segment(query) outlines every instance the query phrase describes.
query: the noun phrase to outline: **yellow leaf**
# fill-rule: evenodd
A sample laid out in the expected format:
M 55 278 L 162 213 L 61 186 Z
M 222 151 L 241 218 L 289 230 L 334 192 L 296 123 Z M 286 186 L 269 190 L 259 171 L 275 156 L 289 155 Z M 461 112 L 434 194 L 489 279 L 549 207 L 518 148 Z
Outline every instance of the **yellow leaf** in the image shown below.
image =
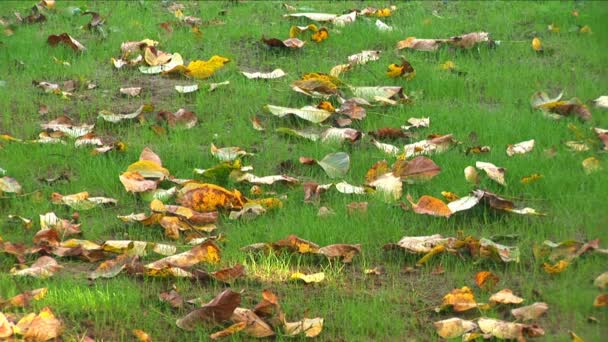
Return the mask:
M 151 342 L 152 340 L 151 338 L 145 331 L 137 329 L 133 329 L 132 332 L 139 342 Z
M 404 72 L 404 68 L 403 66 L 399 66 L 396 64 L 390 64 L 387 71 L 387 76 L 393 78 L 400 77 Z
M 127 172 L 134 173 L 138 173 L 145 178 L 157 178 L 162 179 L 170 174 L 168 170 L 164 168 L 159 164 L 153 161 L 147 160 L 140 160 L 128 166 Z
M 524 184 L 529 184 L 537 181 L 543 178 L 544 176 L 540 174 L 536 173 L 533 174 L 529 176 L 521 178 L 521 183 Z
M 446 294 L 443 298 L 442 306 L 448 307 L 451 306 L 455 312 L 460 312 L 472 309 L 478 307 L 478 305 L 475 300 L 474 295 L 470 288 L 465 286 L 459 289 L 453 289 L 450 293 Z
M 452 202 L 459 199 L 460 197 L 457 195 L 455 193 L 446 191 L 442 191 L 441 194 L 448 202 Z
M 387 17 L 391 16 L 391 10 L 388 8 L 383 8 L 385 9 L 380 9 L 375 13 L 377 17 Z
M 588 25 L 584 25 L 584 26 L 580 28 L 579 32 L 582 33 L 592 33 L 591 29 Z
M 455 69 L 456 67 L 455 63 L 452 61 L 449 60 L 444 63 L 440 65 L 440 69 L 442 70 L 451 71 Z
M 207 61 L 198 60 L 190 62 L 186 70 L 186 74 L 195 78 L 199 78 L 204 79 L 209 77 L 213 75 L 215 71 L 221 68 L 231 60 L 227 58 L 215 55 Z
M 582 165 L 586 174 L 590 174 L 601 170 L 600 161 L 595 157 L 590 157 L 583 160 Z
M 532 47 L 535 51 L 539 52 L 543 50 L 541 41 L 538 37 L 534 37 L 534 38 L 532 41 Z
M 312 35 L 311 40 L 312 40 L 318 43 L 328 38 L 329 34 L 328 35 L 328 31 L 326 28 L 322 28 Z
M 544 263 L 543 265 L 544 271 L 551 274 L 555 274 L 563 272 L 568 266 L 570 264 L 565 260 L 561 260 L 554 265 L 548 264 L 550 263 Z
M 290 278 L 293 280 L 301 280 L 308 284 L 309 283 L 318 283 L 324 280 L 325 276 L 324 272 L 317 273 L 313 274 L 305 274 L 298 272 L 292 274 Z
M 330 101 L 321 101 L 317 106 L 318 109 L 322 109 L 331 112 L 335 112 L 335 108 Z

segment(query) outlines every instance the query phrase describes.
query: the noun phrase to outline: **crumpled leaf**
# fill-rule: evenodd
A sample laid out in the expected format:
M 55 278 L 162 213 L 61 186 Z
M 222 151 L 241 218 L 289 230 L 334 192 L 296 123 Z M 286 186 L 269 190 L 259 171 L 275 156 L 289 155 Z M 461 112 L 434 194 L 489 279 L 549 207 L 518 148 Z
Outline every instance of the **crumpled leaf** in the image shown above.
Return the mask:
M 388 202 L 395 201 L 401 198 L 403 189 L 403 185 L 400 177 L 394 174 L 394 172 L 388 172 L 378 177 L 372 181 L 366 184 L 374 188 L 379 195 L 381 195 L 383 200 Z
M 444 44 L 459 48 L 469 49 L 482 43 L 487 43 L 491 42 L 488 32 L 474 32 L 456 36 L 446 39 L 418 39 L 414 37 L 410 37 L 397 43 L 397 49 L 404 49 L 406 48 L 419 51 L 436 51 Z
M 129 120 L 134 119 L 140 117 L 146 108 L 146 105 L 141 105 L 135 112 L 126 114 L 116 114 L 107 110 L 102 110 L 98 113 L 98 117 L 99 117 L 108 122 L 115 123 L 125 120 Z
M 133 329 L 135 330 L 132 330 L 133 335 L 136 337 L 139 342 L 152 342 L 152 338 L 149 335 L 149 334 L 142 330 L 138 329 Z
M 230 319 L 238 324 L 244 324 L 244 328 L 242 331 L 247 335 L 259 338 L 267 337 L 276 335 L 271 327 L 264 321 L 253 311 L 248 309 L 237 307 L 234 311 Z
M 508 246 L 499 244 L 491 240 L 484 238 L 479 240 L 480 249 L 480 253 L 482 256 L 500 260 L 504 262 L 514 262 L 519 263 L 520 259 L 520 252 L 518 246 Z
M 322 142 L 343 142 L 347 140 L 352 143 L 353 143 L 360 139 L 363 135 L 361 132 L 351 128 L 339 128 L 331 127 L 321 133 L 320 137 Z
M 230 62 L 230 59 L 220 56 L 214 54 L 208 61 L 198 60 L 191 61 L 186 68 L 175 67 L 176 70 L 170 69 L 164 72 L 169 73 L 177 71 L 182 72 L 185 76 L 201 79 L 205 79 L 210 77 L 218 70 L 224 67 L 226 63 Z
M 285 175 L 275 175 L 260 177 L 254 175 L 250 173 L 244 173 L 238 176 L 234 179 L 238 182 L 242 182 L 245 181 L 252 184 L 263 185 L 271 185 L 277 182 L 283 182 L 291 184 L 295 184 L 299 182 L 297 178 L 292 177 Z
M 524 301 L 524 299 L 513 294 L 512 290 L 508 289 L 504 289 L 492 295 L 489 300 L 490 302 L 504 304 L 519 304 Z
M 453 145 L 457 143 L 453 138 L 452 134 L 448 134 L 446 135 L 433 135 L 428 137 L 427 139 L 410 144 L 404 146 L 404 154 L 405 158 L 409 158 L 414 156 L 423 155 L 427 155 L 435 153 L 441 153 L 446 151 Z
M 548 263 L 543 263 L 543 268 L 547 273 L 552 274 L 557 274 L 563 272 L 569 266 L 569 262 L 565 260 L 561 260 L 559 261 L 553 265 L 552 265 Z
M 200 212 L 206 212 L 215 211 L 219 209 L 238 210 L 243 208 L 243 206 L 246 202 L 246 200 L 238 190 L 230 191 L 217 185 L 206 183 L 188 183 L 178 192 L 177 201 L 180 205 L 187 207 Z
M 560 93 L 557 97 L 551 98 L 544 92 L 538 92 L 534 93 L 530 101 L 533 108 L 536 109 L 540 109 L 546 112 L 554 113 L 563 116 L 575 115 L 584 121 L 588 121 L 592 119 L 592 115 L 588 108 L 577 98 L 573 98 L 567 101 L 560 100 L 563 93 Z
M 19 269 L 14 268 L 10 270 L 10 273 L 15 276 L 29 276 L 42 279 L 48 278 L 52 276 L 59 270 L 63 268 L 63 266 L 59 265 L 56 260 L 48 256 L 42 256 L 37 259 L 30 267 L 18 270 Z
M 44 123 L 40 125 L 42 129 L 49 131 L 60 132 L 64 133 L 71 137 L 76 138 L 80 137 L 89 133 L 92 131 L 95 125 L 84 124 L 78 125 L 74 124 L 72 120 L 68 116 L 62 115 L 53 120 L 49 121 L 48 123 Z
M 594 103 L 596 107 L 600 108 L 605 110 L 608 109 L 608 96 L 599 96 L 598 98 L 593 100 Z
M 249 72 L 241 71 L 242 74 L 249 79 L 275 79 L 283 77 L 288 74 L 286 74 L 282 69 L 276 69 L 271 72 Z
M 608 305 L 608 293 L 604 293 L 596 296 L 596 297 L 593 304 L 594 307 L 607 307 Z
M 481 288 L 486 290 L 490 290 L 498 283 L 499 279 L 499 277 L 493 273 L 488 271 L 479 271 L 475 276 L 475 282 L 477 286 Z
M 521 321 L 534 320 L 543 315 L 548 309 L 548 305 L 543 302 L 536 302 L 527 306 L 516 308 L 511 310 L 511 314 L 517 319 Z
M 125 88 L 120 88 L 119 91 L 122 94 L 133 97 L 139 96 L 142 90 L 142 88 L 140 87 L 127 87 Z
M 308 96 L 326 98 L 337 94 L 338 88 L 343 83 L 338 79 L 330 75 L 322 73 L 307 73 L 302 76 L 302 78 L 293 82 L 291 86 L 294 91 L 302 93 Z
M 534 148 L 535 140 L 533 139 L 531 140 L 525 141 L 512 145 L 508 145 L 506 152 L 508 156 L 512 156 L 516 154 L 524 154 L 530 152 Z
M 349 99 L 342 103 L 341 107 L 337 111 L 337 113 L 342 114 L 347 116 L 353 120 L 363 120 L 366 116 L 366 109 L 359 105 L 359 102 L 354 99 Z
M 488 334 L 499 339 L 513 339 L 524 340 L 524 336 L 534 337 L 544 335 L 544 331 L 540 327 L 527 325 L 519 323 L 515 323 L 482 317 L 478 321 L 477 323 L 480 329 L 484 334 Z
M 437 332 L 442 338 L 449 339 L 455 338 L 461 336 L 465 333 L 477 329 L 477 325 L 472 321 L 464 320 L 456 317 L 447 319 L 435 322 L 433 324 Z
M 177 320 L 176 324 L 179 328 L 190 331 L 194 330 L 198 325 L 208 323 L 220 323 L 229 320 L 232 316 L 234 311 L 241 303 L 241 294 L 228 289 L 220 293 L 212 300 L 203 306 L 192 311 L 185 316 Z
M 404 79 L 410 80 L 414 78 L 416 74 L 414 69 L 410 63 L 407 60 L 403 59 L 400 65 L 396 64 L 390 64 L 386 73 L 388 77 L 394 78 L 401 77 L 406 78 Z
M 405 130 L 409 130 L 412 128 L 429 127 L 430 125 L 430 117 L 415 118 L 413 117 L 407 120 L 408 125 L 401 126 L 401 129 Z
M 291 281 L 292 280 L 301 280 L 307 284 L 312 283 L 318 283 L 322 282 L 325 278 L 325 273 L 323 272 L 311 274 L 305 274 L 298 272 L 294 273 L 290 276 Z
M 290 114 L 297 116 L 302 119 L 315 123 L 319 123 L 324 121 L 331 116 L 332 113 L 325 110 L 319 109 L 315 107 L 310 106 L 306 106 L 299 109 L 283 107 L 271 105 L 267 105 L 265 108 L 272 114 L 279 117 L 283 117 Z
M 475 165 L 477 169 L 485 171 L 488 176 L 493 180 L 502 185 L 506 185 L 505 180 L 505 169 L 501 167 L 497 167 L 496 165 L 490 163 L 477 161 Z
M 183 307 L 184 303 L 184 300 L 181 295 L 177 292 L 175 288 L 167 292 L 163 292 L 159 294 L 159 298 L 162 302 L 166 302 L 167 303 L 173 308 L 179 309 Z
M 306 43 L 297 38 L 291 38 L 283 40 L 282 40 L 275 38 L 266 39 L 265 37 L 262 37 L 262 41 L 267 45 L 271 47 L 288 48 L 294 49 L 298 48 L 302 48 L 304 45 Z
M 459 289 L 458 288 L 454 289 L 449 293 L 444 296 L 442 302 L 442 307 L 450 307 L 456 312 L 460 312 L 465 311 L 476 308 L 480 305 L 475 301 L 474 295 L 470 288 L 465 286 Z
M 86 50 L 86 47 L 72 37 L 68 33 L 64 33 L 57 35 L 49 35 L 46 42 L 52 46 L 56 46 L 60 43 L 64 44 L 68 46 L 77 52 L 82 52 Z

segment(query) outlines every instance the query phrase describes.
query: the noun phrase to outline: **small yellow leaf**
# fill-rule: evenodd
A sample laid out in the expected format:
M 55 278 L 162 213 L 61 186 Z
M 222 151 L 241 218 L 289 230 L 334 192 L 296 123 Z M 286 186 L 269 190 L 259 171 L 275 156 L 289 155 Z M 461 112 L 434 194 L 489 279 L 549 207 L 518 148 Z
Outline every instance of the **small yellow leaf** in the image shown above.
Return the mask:
M 322 28 L 312 35 L 311 40 L 312 40 L 318 43 L 328 38 L 329 36 L 328 31 L 326 28 Z
M 391 10 L 388 8 L 383 8 L 385 9 L 380 9 L 375 13 L 377 17 L 387 17 L 391 16 Z
M 399 66 L 396 64 L 392 64 L 388 66 L 387 75 L 389 77 L 393 78 L 400 77 L 404 72 L 404 68 L 403 66 Z
M 535 51 L 539 52 L 543 50 L 541 41 L 538 37 L 534 37 L 534 38 L 532 41 L 532 47 Z
M 442 70 L 451 71 L 456 69 L 456 66 L 454 62 L 449 60 L 444 63 L 440 65 L 440 69 Z
M 565 260 L 560 260 L 560 261 L 553 265 L 546 263 L 543 264 L 543 267 L 546 273 L 555 274 L 563 272 L 568 266 L 570 264 Z
M 207 61 L 198 60 L 190 62 L 185 73 L 189 76 L 196 78 L 204 79 L 209 77 L 213 75 L 215 71 L 221 68 L 230 61 L 230 59 L 223 57 L 215 55 Z
M 521 182 L 523 184 L 529 184 L 537 181 L 543 178 L 544 176 L 540 174 L 536 173 L 532 174 L 530 176 L 522 177 Z

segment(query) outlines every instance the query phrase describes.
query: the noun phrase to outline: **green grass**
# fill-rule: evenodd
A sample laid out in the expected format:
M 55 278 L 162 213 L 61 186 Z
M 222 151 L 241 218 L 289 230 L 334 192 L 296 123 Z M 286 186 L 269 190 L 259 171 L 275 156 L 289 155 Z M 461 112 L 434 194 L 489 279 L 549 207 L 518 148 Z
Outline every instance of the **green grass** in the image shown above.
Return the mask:
M 343 81 L 355 86 L 402 85 L 407 93 L 421 94 L 413 104 L 369 108 L 365 120 L 352 126 L 364 132 L 390 126 L 398 127 L 411 117 L 431 116 L 431 127 L 421 130 L 421 138 L 430 133 L 452 134 L 465 145 L 490 145 L 493 151 L 482 155 L 466 155 L 458 148 L 431 157 L 443 171 L 429 183 L 404 186 L 404 194 L 440 196 L 442 190 L 464 195 L 473 188 L 464 179 L 462 169 L 480 159 L 507 168 L 506 188 L 484 178 L 480 187 L 514 198 L 522 198 L 530 206 L 548 213 L 545 218 L 502 214 L 479 207 L 446 220 L 408 212 L 370 196 L 351 196 L 332 192 L 324 194 L 320 204 L 334 209 L 336 216 L 317 218 L 318 205 L 304 204 L 302 187 L 277 185 L 268 188 L 286 196 L 283 208 L 251 221 L 231 221 L 222 216 L 219 231 L 227 237 L 222 249 L 222 266 L 244 263 L 249 275 L 233 284 L 234 290 L 244 290 L 243 307 L 253 307 L 266 287 L 277 292 L 288 318 L 295 321 L 306 315 L 326 318 L 320 340 L 343 341 L 416 341 L 439 340 L 431 323 L 452 316 L 432 310 L 453 287 L 471 286 L 482 303 L 490 295 L 474 286 L 474 274 L 488 269 L 500 276 L 499 288 L 510 288 L 529 303 L 545 300 L 551 309 L 537 322 L 546 329 L 546 341 L 567 341 L 569 329 L 588 341 L 599 341 L 608 334 L 606 309 L 591 306 L 598 292 L 591 281 L 606 269 L 606 257 L 585 254 L 562 274 L 547 275 L 532 254 L 532 244 L 550 240 L 606 238 L 608 215 L 605 203 L 607 162 L 590 127 L 608 128 L 608 115 L 590 105 L 594 118 L 587 124 L 572 118 L 554 121 L 531 109 L 528 100 L 536 90 L 564 91 L 565 98 L 577 97 L 586 102 L 604 94 L 607 88 L 608 6 L 601 2 L 399 2 L 397 11 L 384 21 L 396 27 L 393 32 L 378 33 L 372 20 L 360 19 L 344 28 L 329 27 L 330 38 L 319 44 L 310 41 L 299 51 L 271 51 L 260 43 L 261 36 L 287 38 L 291 24 L 308 25 L 308 20 L 287 20 L 280 2 L 230 2 L 186 3 L 185 14 L 208 20 L 220 18 L 226 25 L 201 28 L 203 38 L 197 38 L 188 28 L 175 26 L 172 35 L 160 28 L 159 23 L 175 19 L 159 2 L 59 1 L 45 23 L 17 26 L 14 35 L 0 37 L 0 95 L 0 133 L 33 140 L 41 129 L 39 125 L 65 113 L 79 122 L 97 123 L 96 133 L 113 136 L 128 144 L 126 152 L 92 156 L 88 148 L 76 149 L 71 145 L 41 145 L 0 142 L 0 166 L 21 183 L 27 196 L 0 198 L 0 235 L 4 241 L 32 243 L 39 215 L 51 211 L 68 218 L 73 210 L 49 203 L 51 193 L 71 194 L 82 191 L 118 199 L 118 206 L 81 212 L 83 238 L 99 242 L 110 239 L 167 241 L 161 228 L 122 224 L 115 216 L 146 211 L 149 205 L 126 192 L 117 178 L 147 145 L 154 150 L 176 178 L 193 178 L 192 168 L 209 168 L 217 163 L 209 152 L 209 145 L 238 146 L 257 155 L 249 159 L 257 176 L 276 174 L 279 163 L 290 160 L 295 167 L 287 173 L 304 181 L 331 182 L 321 169 L 298 165 L 298 156 L 321 158 L 329 152 L 344 151 L 351 155 L 351 168 L 344 179 L 353 184 L 363 184 L 365 172 L 377 161 L 388 158 L 365 139 L 352 145 L 325 144 L 292 139 L 272 133 L 277 126 L 308 127 L 306 123 L 289 119 L 279 119 L 262 111 L 265 104 L 294 107 L 313 104 L 313 100 L 290 90 L 289 84 L 307 72 L 328 72 L 335 65 L 345 63 L 348 56 L 366 49 L 384 50 L 381 59 L 343 74 Z M 7 273 L 17 261 L 5 253 L 0 260 L 0 297 L 8 298 L 24 290 L 48 286 L 49 296 L 19 313 L 49 307 L 64 321 L 66 342 L 87 334 L 100 341 L 134 340 L 131 329 L 144 329 L 156 341 L 205 340 L 213 330 L 181 331 L 174 322 L 191 308 L 175 311 L 158 300 L 158 294 L 176 284 L 186 299 L 198 297 L 209 300 L 222 290 L 222 284 L 197 284 L 175 279 L 135 279 L 124 274 L 108 280 L 88 281 L 86 275 L 98 265 L 59 258 L 65 269 L 48 280 L 15 279 Z M 137 69 L 115 70 L 109 60 L 120 55 L 120 43 L 148 38 L 158 40 L 163 51 L 178 52 L 187 60 L 206 59 L 218 54 L 232 61 L 203 84 L 230 80 L 230 85 L 210 93 L 203 91 L 187 96 L 177 94 L 172 86 L 193 81 L 140 74 Z M 404 273 L 403 268 L 414 265 L 418 257 L 381 250 L 384 244 L 398 241 L 402 236 L 440 234 L 453 237 L 460 230 L 478 237 L 516 233 L 523 258 L 520 264 L 479 263 L 449 255 L 438 256 L 415 273 Z M 238 249 L 252 243 L 278 240 L 292 233 L 318 244 L 361 243 L 364 251 L 346 266 L 307 256 L 251 257 Z M 197 113 L 199 124 L 191 130 L 170 130 L 166 136 L 155 135 L 149 124 L 96 122 L 99 109 L 126 113 L 145 103 L 154 103 L 155 111 L 185 108 Z M 485 30 L 502 43 L 495 49 L 483 47 L 461 52 L 443 49 L 435 53 L 393 50 L 396 42 L 407 37 L 442 38 L 479 30 Z M 90 80 L 99 86 L 92 90 L 76 89 L 74 98 L 66 101 L 31 86 L 32 80 L 57 82 L 71 79 Z M 69 14 L 70 7 L 94 10 L 106 18 L 107 39 L 80 29 L 90 18 Z M 385 3 L 307 1 L 293 4 L 331 13 Z M 47 35 L 68 32 L 89 49 L 80 55 L 62 46 L 54 48 L 46 44 Z M 312 287 L 285 281 L 286 276 L 296 271 L 326 271 L 327 281 Z M 385 76 L 387 65 L 398 62 L 403 55 L 418 73 L 411 82 Z M 286 70 L 288 77 L 269 81 L 248 80 L 238 72 L 242 68 Z M 563 142 L 578 139 L 568 125 L 574 125 L 594 144 L 589 152 L 570 152 Z M 510 158 L 505 153 L 506 145 L 536 138 L 534 152 Z M 25 15 L 33 2 L 3 1 L 0 15 L 10 17 L 16 10 Z M 591 155 L 599 159 L 605 170 L 586 176 L 580 162 Z M 40 176 L 67 170 L 72 180 L 51 185 L 37 181 Z M 363 215 L 348 215 L 346 205 L 353 201 L 369 201 L 369 210 Z M 32 218 L 37 222 L 31 231 L 7 220 L 8 213 Z M 141 97 L 127 100 L 118 94 L 119 87 L 143 86 Z M 466 77 L 439 70 L 440 63 L 453 60 Z M 549 53 L 537 55 L 529 45 L 534 36 L 539 36 Z M 266 132 L 254 131 L 249 120 L 259 114 L 266 121 Z M 363 269 L 383 265 L 387 272 L 379 277 L 364 276 Z M 532 185 L 520 184 L 520 178 L 536 172 L 545 177 Z M 590 25 L 593 34 L 568 33 L 570 26 Z M 509 320 L 508 311 L 492 310 L 484 315 Z M 561 34 L 549 33 L 545 27 L 553 22 L 561 26 Z M 249 186 L 230 183 L 221 185 L 248 193 Z M 542 151 L 555 145 L 558 154 L 550 160 Z M 49 105 L 49 115 L 38 115 L 39 104 Z M 439 265 L 446 270 L 442 275 L 430 274 Z M 52 57 L 70 62 L 70 67 L 55 63 Z M 476 144 L 468 140 L 471 131 L 479 136 Z M 596 316 L 600 324 L 587 323 L 588 316 Z M 233 340 L 249 339 L 239 334 Z M 579 17 L 570 14 L 576 7 Z

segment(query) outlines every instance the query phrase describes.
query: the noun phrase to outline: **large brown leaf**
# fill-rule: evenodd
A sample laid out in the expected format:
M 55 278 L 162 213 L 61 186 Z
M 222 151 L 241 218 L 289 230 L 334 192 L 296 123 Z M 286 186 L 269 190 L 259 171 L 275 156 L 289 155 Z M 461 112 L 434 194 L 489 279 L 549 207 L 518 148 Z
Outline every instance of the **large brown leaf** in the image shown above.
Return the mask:
M 176 321 L 176 325 L 180 328 L 186 330 L 194 330 L 197 325 L 208 323 L 220 323 L 231 318 L 235 310 L 241 304 L 241 294 L 228 289 L 216 296 L 213 300 Z
M 423 156 L 419 156 L 409 161 L 402 160 L 398 160 L 392 167 L 393 174 L 398 177 L 407 182 L 427 181 L 441 172 L 441 168 L 430 159 Z

